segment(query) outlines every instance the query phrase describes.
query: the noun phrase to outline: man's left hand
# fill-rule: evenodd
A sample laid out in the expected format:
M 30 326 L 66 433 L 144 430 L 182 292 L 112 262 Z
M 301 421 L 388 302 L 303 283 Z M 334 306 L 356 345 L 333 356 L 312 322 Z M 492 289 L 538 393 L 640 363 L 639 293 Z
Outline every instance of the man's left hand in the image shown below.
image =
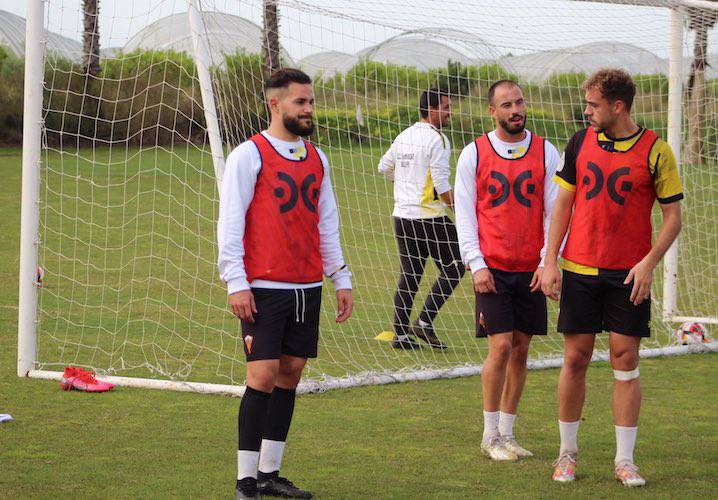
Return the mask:
M 341 289 L 336 291 L 337 305 L 337 311 L 336 322 L 339 323 L 343 322 L 349 318 L 352 312 L 354 303 L 351 289 Z
M 646 300 L 650 295 L 653 277 L 654 265 L 645 258 L 644 258 L 630 270 L 624 284 L 628 285 L 633 280 L 633 285 L 630 297 L 630 301 L 637 306 Z
M 532 279 L 529 285 L 532 292 L 541 291 L 541 281 L 544 268 L 545 267 L 541 266 L 536 269 L 533 275 Z

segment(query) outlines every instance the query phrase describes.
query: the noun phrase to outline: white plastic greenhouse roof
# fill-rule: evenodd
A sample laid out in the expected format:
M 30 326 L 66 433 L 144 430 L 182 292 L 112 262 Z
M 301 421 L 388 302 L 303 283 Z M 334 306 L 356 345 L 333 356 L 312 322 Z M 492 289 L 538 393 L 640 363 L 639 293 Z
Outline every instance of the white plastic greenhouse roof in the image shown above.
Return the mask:
M 262 30 L 260 26 L 242 17 L 219 12 L 202 12 L 201 17 L 206 29 L 205 45 L 208 49 L 211 65 L 223 65 L 224 54 L 244 53 L 261 53 L 262 47 Z M 128 52 L 138 49 L 147 49 L 170 50 L 181 52 L 193 53 L 193 48 L 187 13 L 178 13 L 161 19 L 149 25 L 131 38 L 125 45 L 123 51 Z M 294 61 L 284 49 L 280 48 L 280 55 L 288 65 L 293 65 Z
M 574 72 L 590 73 L 602 67 L 611 66 L 623 67 L 633 74 L 668 74 L 668 62 L 647 50 L 631 44 L 612 42 L 594 42 L 574 47 L 542 51 L 518 56 L 499 57 L 497 49 L 491 44 L 465 31 L 443 28 L 423 28 L 402 33 L 354 54 L 332 51 L 321 52 L 304 57 L 298 65 L 312 76 L 331 77 L 338 73 L 345 73 L 362 58 L 378 62 L 414 67 L 423 70 L 445 67 L 449 60 L 478 65 L 496 62 L 525 81 L 539 83 L 556 74 Z M 261 52 L 262 28 L 245 18 L 220 12 L 202 12 L 201 16 L 207 32 L 206 45 L 209 49 L 212 64 L 222 64 L 224 54 Z M 149 25 L 136 34 L 122 47 L 103 48 L 102 57 L 113 57 L 119 50 L 130 51 L 137 49 L 168 49 L 193 53 L 187 13 L 181 12 L 161 19 Z M 24 56 L 25 18 L 0 9 L 0 45 L 7 47 L 15 55 Z M 82 60 L 82 42 L 51 32 L 46 32 L 49 50 L 62 57 L 75 61 Z M 706 78 L 718 78 L 718 54 L 709 54 Z M 281 47 L 281 55 L 287 65 L 297 65 L 287 52 Z M 684 73 L 689 74 L 691 61 L 689 57 L 684 63 Z
M 305 57 L 298 62 L 298 66 L 304 71 L 312 77 L 330 78 L 338 73 L 343 74 L 349 71 L 360 59 L 358 55 L 345 53 L 336 51 L 327 51 L 309 55 Z
M 21 17 L 6 11 L 0 10 L 0 45 L 7 47 L 14 54 L 19 57 L 23 57 L 25 50 L 25 19 Z M 76 61 L 82 59 L 82 43 L 52 32 L 46 32 L 47 46 L 49 50 L 59 56 L 67 59 Z
M 450 60 L 467 64 L 479 64 L 496 58 L 497 52 L 493 46 L 482 40 L 464 31 L 441 28 L 424 28 L 403 33 L 362 51 L 358 55 L 373 61 L 406 66 L 413 66 L 420 70 L 424 70 L 445 67 Z
M 499 60 L 499 64 L 507 70 L 519 76 L 520 79 L 530 82 L 539 83 L 556 74 L 575 72 L 582 72 L 589 74 L 603 67 L 621 67 L 633 74 L 668 74 L 668 62 L 647 50 L 630 44 L 610 42 L 596 42 L 569 48 L 543 51 L 517 56 L 504 57 Z

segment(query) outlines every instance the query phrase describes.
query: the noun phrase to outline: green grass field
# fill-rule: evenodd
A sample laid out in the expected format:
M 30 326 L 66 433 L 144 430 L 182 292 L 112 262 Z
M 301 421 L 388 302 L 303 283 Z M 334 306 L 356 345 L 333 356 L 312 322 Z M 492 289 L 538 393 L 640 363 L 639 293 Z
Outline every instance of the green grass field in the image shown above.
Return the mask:
M 238 321 L 226 309 L 226 289 L 217 276 L 215 233 L 217 197 L 210 155 L 193 147 L 128 149 L 114 148 L 53 151 L 45 156 L 42 183 L 40 264 L 46 273 L 40 297 L 40 361 L 45 369 L 56 369 L 71 362 L 118 374 L 227 383 L 243 383 L 243 355 Z M 353 273 L 357 307 L 351 321 L 339 326 L 333 322 L 333 293 L 326 287 L 320 358 L 309 365 L 308 375 L 314 378 L 430 367 L 441 368 L 480 363 L 485 355 L 485 342 L 473 340 L 473 293 L 467 277 L 437 318 L 437 328 L 452 348 L 440 353 L 427 349 L 414 353 L 398 353 L 373 339 L 378 332 L 391 329 L 392 297 L 399 270 L 391 219 L 391 185 L 375 172 L 381 148 L 334 143 L 325 148 L 333 164 L 333 179 L 342 219 L 341 233 L 345 256 Z M 706 269 L 717 267 L 718 221 L 712 191 L 698 188 L 714 184 L 711 169 L 692 169 L 685 174 L 688 193 L 686 235 L 691 245 L 682 247 L 686 257 L 679 276 L 688 284 Z M 710 279 L 679 294 L 679 309 L 701 316 L 715 314 L 718 280 Z M 533 344 L 533 357 L 560 354 L 561 337 L 553 334 Z M 671 343 L 669 326 L 655 320 L 653 337 L 646 345 L 663 346 Z M 437 271 L 430 263 L 416 302 L 418 310 Z M 662 273 L 657 271 L 655 292 L 660 293 Z M 20 199 L 12 197 L 10 206 L 17 207 Z M 654 318 L 661 315 L 656 301 Z M 551 305 L 552 321 L 557 310 Z
M 553 497 L 613 497 L 617 496 L 708 497 L 717 493 L 718 435 L 715 431 L 717 354 L 642 361 L 644 403 L 637 456 L 650 485 L 641 492 L 625 491 L 611 479 L 613 440 L 610 409 L 611 371 L 602 363 L 589 370 L 589 395 L 580 440 L 582 450 L 580 482 L 563 488 L 548 481 L 557 444 L 555 389 L 557 370 L 530 372 L 517 432 L 537 456 L 514 465 L 493 464 L 480 457 L 480 380 L 475 378 L 353 389 L 301 397 L 285 461 L 287 475 L 323 498 L 469 498 L 478 496 Z M 243 372 L 236 320 L 225 312 L 225 293 L 216 276 L 213 236 L 216 205 L 209 158 L 192 149 L 182 154 L 153 150 L 80 152 L 86 159 L 51 153 L 43 177 L 42 264 L 47 273 L 41 299 L 40 358 L 50 370 L 69 363 L 81 363 L 125 374 L 160 376 L 160 372 L 194 380 L 242 383 Z M 61 392 L 55 383 L 15 377 L 19 227 L 20 151 L 4 150 L 0 152 L 0 169 L 3 173 L 0 274 L 5 285 L 0 293 L 0 413 L 12 413 L 17 421 L 0 425 L 0 497 L 82 498 L 91 497 L 230 497 L 235 473 L 236 399 L 121 388 L 112 394 L 94 395 Z M 481 361 L 486 348 L 471 335 L 472 307 L 467 279 L 440 315 L 440 329 L 453 348 L 441 355 L 427 349 L 414 355 L 399 354 L 372 339 L 379 330 L 388 329 L 396 270 L 387 183 L 373 173 L 379 150 L 368 149 L 354 154 L 330 149 L 343 224 L 342 231 L 345 252 L 354 272 L 358 308 L 349 324 L 336 328 L 326 313 L 322 324 L 322 352 L 309 374 L 343 375 L 364 370 L 453 365 Z M 701 244 L 689 246 L 696 273 L 716 265 L 713 190 L 696 191 L 694 218 Z M 715 307 L 715 276 L 688 298 L 682 304 Z M 560 353 L 560 337 L 551 334 L 532 354 Z M 688 172 L 687 190 L 714 176 L 710 169 Z M 656 321 L 657 343 L 667 344 L 667 330 Z M 425 284 L 436 274 L 431 268 Z

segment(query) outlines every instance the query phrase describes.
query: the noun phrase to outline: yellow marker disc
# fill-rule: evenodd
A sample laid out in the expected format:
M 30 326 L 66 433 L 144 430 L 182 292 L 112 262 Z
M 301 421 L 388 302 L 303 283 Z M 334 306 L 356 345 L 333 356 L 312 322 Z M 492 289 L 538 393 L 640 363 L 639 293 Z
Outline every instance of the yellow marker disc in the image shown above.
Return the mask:
M 393 341 L 394 337 L 394 333 L 390 331 L 381 331 L 375 338 L 375 340 L 390 342 Z

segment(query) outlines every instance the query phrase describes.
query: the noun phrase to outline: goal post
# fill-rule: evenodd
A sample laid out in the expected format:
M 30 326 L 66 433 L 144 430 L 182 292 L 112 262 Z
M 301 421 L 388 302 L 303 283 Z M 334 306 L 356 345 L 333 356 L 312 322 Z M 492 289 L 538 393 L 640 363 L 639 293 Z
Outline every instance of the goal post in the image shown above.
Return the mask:
M 217 186 L 221 186 L 225 160 L 214 94 L 211 81 L 209 57 L 205 46 L 206 40 L 202 38 L 205 32 L 200 13 L 200 0 L 188 0 L 188 20 L 192 38 L 193 52 L 199 80 L 204 114 L 207 126 L 207 134 L 209 138 Z
M 670 28 L 670 43 L 668 103 L 668 113 L 667 140 L 678 160 L 679 170 L 681 165 L 682 135 L 682 114 L 683 74 L 683 33 L 684 19 L 682 7 L 675 7 L 671 9 Z M 675 240 L 664 257 L 664 278 L 662 312 L 664 320 L 671 321 L 676 307 L 676 296 L 678 265 L 678 253 L 679 239 Z
M 217 274 L 216 218 L 226 153 L 267 124 L 262 94 L 261 33 L 262 0 L 105 0 L 100 15 L 102 73 L 87 76 L 72 52 L 60 49 L 82 39 L 82 13 L 71 0 L 28 0 L 26 25 L 17 376 L 59 380 L 63 366 L 74 364 L 91 369 L 119 386 L 242 395 L 245 363 L 240 324 L 228 311 L 226 289 Z M 487 352 L 486 342 L 474 337 L 473 293 L 467 276 L 436 318 L 438 334 L 451 346 L 445 351 L 398 352 L 380 339 L 391 327 L 399 258 L 391 224 L 392 188 L 376 171 L 377 162 L 398 132 L 416 121 L 419 92 L 437 83 L 451 92 L 454 117 L 444 131 L 452 143 L 452 169 L 463 146 L 493 125 L 486 111 L 485 91 L 496 78 L 518 78 L 529 104 L 528 126 L 561 149 L 573 133 L 583 126 L 580 84 L 588 72 L 580 57 L 630 65 L 646 59 L 646 72 L 633 71 L 639 89 L 634 110 L 640 122 L 666 138 L 678 160 L 686 192 L 683 233 L 666 255 L 653 287 L 653 335 L 643 343 L 642 357 L 716 350 L 717 345 L 678 346 L 671 332 L 677 322 L 690 321 L 718 324 L 718 73 L 707 77 L 703 147 L 699 161 L 684 163 L 688 130 L 685 106 L 694 32 L 689 28 L 692 9 L 718 10 L 717 4 L 700 0 L 604 1 L 551 0 L 524 37 L 504 38 L 476 13 L 479 9 L 502 26 L 511 26 L 528 5 L 516 0 L 498 6 L 487 0 L 447 0 L 441 8 L 446 20 L 431 17 L 436 7 L 429 0 L 387 2 L 358 0 L 333 9 L 316 0 L 279 0 L 281 59 L 285 66 L 300 66 L 313 76 L 317 107 L 313 140 L 328 156 L 340 214 L 342 243 L 356 292 L 355 314 L 346 325 L 333 323 L 334 290 L 325 282 L 319 358 L 310 362 L 300 390 L 308 392 L 359 385 L 479 374 Z M 644 39 L 659 55 L 635 45 L 619 22 L 604 29 L 608 54 L 597 54 L 601 42 L 586 43 L 578 24 L 610 7 L 620 14 L 646 17 Z M 552 332 L 531 342 L 530 368 L 561 366 L 562 336 Z M 420 309 L 436 273 L 429 264 L 413 308 Z M 718 55 L 718 29 L 711 28 L 708 53 Z M 606 359 L 607 340 L 598 338 L 595 359 Z M 556 316 L 556 305 L 550 305 L 550 327 Z M 562 69 L 572 56 L 577 69 Z M 700 289 L 691 288 L 692 280 L 703 280 Z
M 42 139 L 42 126 L 44 41 L 44 4 L 42 0 L 29 0 L 26 33 L 23 124 L 21 228 L 20 238 L 19 300 L 18 309 L 18 361 L 17 368 L 18 376 L 24 377 L 35 368 L 37 345 L 37 276 L 39 224 L 40 180 L 39 182 Z

